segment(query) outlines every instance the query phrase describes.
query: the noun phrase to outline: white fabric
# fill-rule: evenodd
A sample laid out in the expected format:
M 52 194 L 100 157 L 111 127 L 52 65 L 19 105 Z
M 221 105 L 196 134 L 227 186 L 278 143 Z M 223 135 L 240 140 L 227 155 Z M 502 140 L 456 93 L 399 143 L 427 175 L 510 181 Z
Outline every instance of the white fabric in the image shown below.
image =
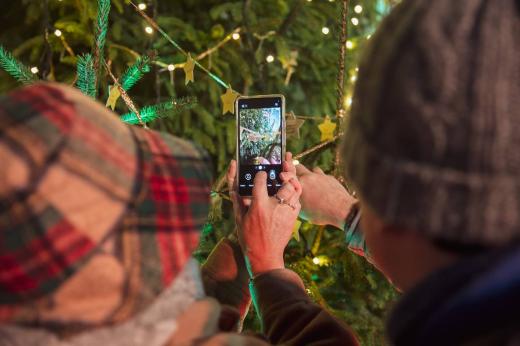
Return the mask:
M 163 346 L 177 329 L 176 319 L 185 309 L 195 301 L 204 297 L 204 292 L 198 263 L 195 259 L 191 259 L 171 285 L 151 304 L 149 308 L 130 320 L 113 327 L 100 328 L 85 332 L 65 340 L 60 340 L 53 334 L 41 328 L 31 328 L 12 325 L 0 325 L 0 346 L 91 346 L 95 345 L 112 346 Z

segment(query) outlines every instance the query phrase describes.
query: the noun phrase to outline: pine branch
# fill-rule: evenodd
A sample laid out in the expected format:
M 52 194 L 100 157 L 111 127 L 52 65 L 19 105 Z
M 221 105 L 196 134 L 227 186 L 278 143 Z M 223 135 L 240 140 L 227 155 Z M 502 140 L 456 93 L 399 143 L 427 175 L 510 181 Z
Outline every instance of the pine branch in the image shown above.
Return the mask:
M 39 79 L 33 74 L 31 72 L 28 67 L 24 65 L 19 61 L 10 53 L 4 49 L 5 48 L 0 44 L 0 66 L 9 74 L 18 81 L 26 85 L 31 84 Z
M 195 106 L 197 102 L 196 98 L 190 97 L 185 97 L 187 98 L 175 99 L 169 102 L 161 103 L 156 105 L 143 107 L 140 112 L 140 115 L 144 124 L 160 118 L 163 118 L 177 114 L 183 111 L 191 108 Z M 126 123 L 131 124 L 139 124 L 139 120 L 136 114 L 132 112 L 133 113 L 128 113 L 121 116 L 121 120 Z
M 300 13 L 304 4 L 305 0 L 298 0 L 293 6 L 288 14 L 279 28 L 277 32 L 278 35 L 283 36 L 286 34 L 289 28 L 298 16 Z
M 138 57 L 136 61 L 133 65 L 128 68 L 121 78 L 121 85 L 125 91 L 129 90 L 142 78 L 144 74 L 150 72 L 150 63 L 152 59 L 147 55 L 141 56 L 143 57 Z
M 96 96 L 96 74 L 93 60 L 91 54 L 86 54 L 78 57 L 77 66 L 77 87 L 86 95 L 95 98 Z
M 96 37 L 94 55 L 94 69 L 99 72 L 99 67 L 104 59 L 104 49 L 106 41 L 106 37 L 108 29 L 108 21 L 111 5 L 111 0 L 98 0 L 98 10 L 96 24 Z M 96 74 L 95 85 L 96 90 L 97 88 L 97 76 Z

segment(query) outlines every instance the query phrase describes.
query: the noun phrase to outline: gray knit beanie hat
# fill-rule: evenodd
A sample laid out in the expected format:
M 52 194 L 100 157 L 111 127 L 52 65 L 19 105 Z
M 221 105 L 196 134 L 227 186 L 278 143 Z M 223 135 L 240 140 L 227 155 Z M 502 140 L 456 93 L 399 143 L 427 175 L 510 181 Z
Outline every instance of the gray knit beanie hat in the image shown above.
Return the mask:
M 404 0 L 383 22 L 378 31 L 372 38 L 361 62 L 350 119 L 342 147 L 346 173 L 364 201 L 386 222 L 422 232 L 430 238 L 461 244 L 497 246 L 520 238 L 520 0 Z

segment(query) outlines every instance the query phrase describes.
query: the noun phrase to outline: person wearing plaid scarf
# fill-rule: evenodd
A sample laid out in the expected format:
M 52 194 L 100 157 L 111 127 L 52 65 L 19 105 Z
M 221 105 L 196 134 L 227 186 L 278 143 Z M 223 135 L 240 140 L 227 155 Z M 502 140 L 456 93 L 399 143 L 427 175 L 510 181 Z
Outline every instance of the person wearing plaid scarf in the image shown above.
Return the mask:
M 265 175 L 259 174 L 255 181 L 255 191 L 250 205 L 235 203 L 239 239 L 222 239 L 201 268 L 191 257 L 209 210 L 210 182 L 209 158 L 197 145 L 169 135 L 123 124 L 111 111 L 72 88 L 54 84 L 36 84 L 0 97 L 0 346 L 36 345 L 55 346 L 120 345 L 267 345 L 266 341 L 306 344 L 325 339 L 320 329 L 336 330 L 334 342 L 352 337 L 349 330 L 309 300 L 299 277 L 283 268 L 283 250 L 289 239 L 298 213 L 301 190 L 289 152 L 284 165 L 286 182 L 278 193 L 278 199 L 267 195 Z M 287 321 L 277 321 L 264 337 L 237 334 L 250 305 L 249 283 L 263 309 L 277 306 L 296 293 L 305 297 L 307 319 L 293 325 L 293 331 L 280 338 L 276 335 L 288 328 Z M 232 200 L 238 203 L 235 180 L 236 165 L 233 161 L 228 176 Z M 293 315 L 302 317 L 300 308 L 293 309 Z M 320 324 L 310 323 L 316 317 Z M 240 245 L 245 249 L 245 260 Z

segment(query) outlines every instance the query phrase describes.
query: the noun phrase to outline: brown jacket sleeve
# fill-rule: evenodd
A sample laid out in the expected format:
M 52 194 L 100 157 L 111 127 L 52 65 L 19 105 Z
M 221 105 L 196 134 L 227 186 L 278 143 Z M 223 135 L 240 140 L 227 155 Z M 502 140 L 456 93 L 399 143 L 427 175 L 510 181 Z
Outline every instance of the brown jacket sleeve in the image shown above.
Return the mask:
M 303 283 L 297 274 L 287 269 L 279 269 L 260 275 L 252 281 L 251 290 L 253 301 L 262 323 L 263 331 L 271 343 L 276 344 L 282 343 L 286 345 L 358 345 L 356 338 L 348 326 L 334 317 L 320 306 L 312 302 L 305 290 Z
M 222 304 L 230 306 L 237 309 L 240 314 L 240 319 L 242 322 L 248 311 L 251 301 L 248 284 L 249 280 L 249 275 L 247 271 L 242 253 L 239 246 L 228 239 L 223 239 L 218 243 L 209 256 L 206 262 L 202 265 L 201 270 L 202 279 L 206 295 L 214 298 Z

